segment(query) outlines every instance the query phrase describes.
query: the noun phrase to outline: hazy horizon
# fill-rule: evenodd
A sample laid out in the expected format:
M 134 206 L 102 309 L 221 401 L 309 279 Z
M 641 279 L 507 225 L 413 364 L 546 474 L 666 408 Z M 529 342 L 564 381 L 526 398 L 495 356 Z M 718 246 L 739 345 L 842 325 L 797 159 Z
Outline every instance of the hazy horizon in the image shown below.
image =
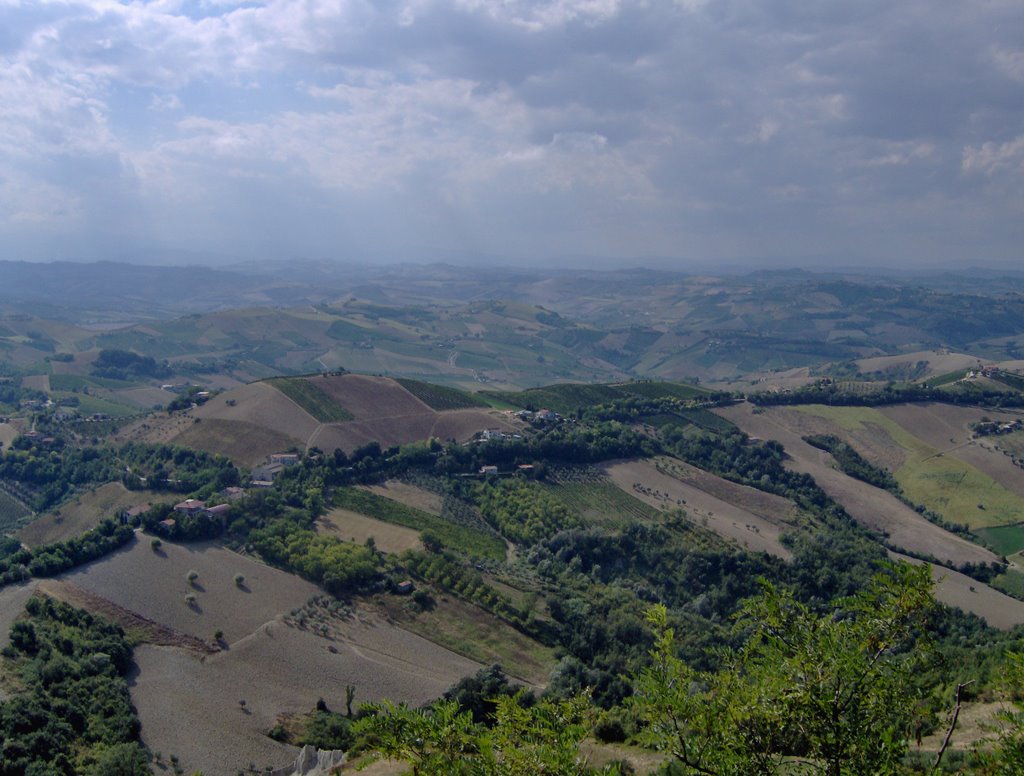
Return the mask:
M 968 266 L 1015 267 L 1024 239 L 1024 6 L 1006 1 L 978 5 L 862 2 L 807 8 L 785 3 L 715 2 L 633 3 L 599 0 L 494 3 L 411 0 L 393 3 L 191 0 L 123 4 L 106 0 L 0 3 L 0 260 L 106 260 L 166 264 L 305 259 L 367 263 L 492 263 L 529 266 L 646 266 L 681 270 L 779 268 L 935 270 Z

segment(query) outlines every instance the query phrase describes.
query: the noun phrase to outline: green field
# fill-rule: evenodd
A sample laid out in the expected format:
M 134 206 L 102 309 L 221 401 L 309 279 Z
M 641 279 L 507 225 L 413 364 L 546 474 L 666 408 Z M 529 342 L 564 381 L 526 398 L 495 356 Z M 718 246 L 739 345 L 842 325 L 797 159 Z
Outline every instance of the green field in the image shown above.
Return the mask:
M 877 410 L 866 407 L 830 407 L 823 405 L 803 405 L 794 408 L 829 420 L 849 431 L 882 429 L 906 453 L 906 461 L 893 474 L 908 499 L 937 513 L 950 522 L 966 524 L 973 530 L 1015 524 L 1024 521 L 1024 500 L 1004 487 L 980 470 L 949 455 L 944 455 Z
M 982 528 L 975 530 L 975 534 L 997 553 L 1004 556 L 1008 556 L 1024 549 L 1024 524 L 1017 524 L 988 528 Z
M 358 488 L 339 488 L 334 495 L 334 506 L 420 531 L 430 531 L 444 546 L 473 556 L 501 561 L 506 559 L 506 543 L 499 537 L 457 524 L 426 512 Z
M 707 394 L 705 390 L 688 384 L 667 382 L 635 382 L 613 386 L 627 393 L 652 398 L 663 398 L 667 397 L 685 400 L 697 398 Z
M 403 378 L 397 378 L 396 382 L 416 397 L 433 409 L 437 411 L 485 407 L 490 405 L 474 396 L 454 388 Z
M 274 378 L 266 381 L 271 385 L 282 392 L 320 423 L 342 422 L 355 419 L 353 415 L 334 401 L 323 391 L 309 380 L 302 378 Z

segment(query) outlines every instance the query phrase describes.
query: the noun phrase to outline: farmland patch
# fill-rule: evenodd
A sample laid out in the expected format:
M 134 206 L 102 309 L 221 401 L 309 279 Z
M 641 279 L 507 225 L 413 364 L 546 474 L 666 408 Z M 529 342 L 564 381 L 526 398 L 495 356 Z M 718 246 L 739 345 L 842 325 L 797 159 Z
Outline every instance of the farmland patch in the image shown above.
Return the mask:
M 228 650 L 201 661 L 182 650 L 144 645 L 137 648 L 131 695 L 142 723 L 141 738 L 150 749 L 176 755 L 187 773 L 199 768 L 206 774 L 233 774 L 253 763 L 260 769 L 267 765 L 282 766 L 294 759 L 298 750 L 275 742 L 265 735 L 276 723 L 279 713 L 307 713 L 322 697 L 331 709 L 345 710 L 345 686 L 354 685 L 356 704 L 387 698 L 417 706 L 435 698 L 461 677 L 475 672 L 481 666 L 365 612 L 345 621 L 334 622 L 327 638 L 280 622 L 270 622 Z
M 178 631 L 207 640 L 219 629 L 229 643 L 239 640 L 279 615 L 301 605 L 320 590 L 315 585 L 292 575 L 209 543 L 181 545 L 165 541 L 158 551 L 151 549 L 149 539 L 138 534 L 127 546 L 101 559 L 67 573 L 62 578 L 119 606 Z M 195 582 L 186 580 L 189 571 L 197 571 Z M 233 580 L 236 574 L 244 575 L 244 583 L 240 585 Z M 185 599 L 195 595 L 194 604 Z
M 377 519 L 345 509 L 334 509 L 319 518 L 316 527 L 318 533 L 335 536 L 346 541 L 362 544 L 372 538 L 377 549 L 387 553 L 399 554 L 407 550 L 422 549 L 419 531 Z
M 825 492 L 843 506 L 855 520 L 887 537 L 890 544 L 920 555 L 933 557 L 958 565 L 964 563 L 989 563 L 998 561 L 997 555 L 932 523 L 888 492 L 852 478 L 833 468 L 831 455 L 804 442 L 800 433 L 792 429 L 792 417 L 805 414 L 797 409 L 772 408 L 755 414 L 750 404 L 744 404 L 716 410 L 753 437 L 776 440 L 782 443 L 790 458 L 785 465 L 792 470 L 810 474 Z M 861 409 L 844 407 L 837 410 Z
M 323 423 L 340 422 L 353 419 L 353 414 L 339 405 L 312 380 L 303 378 L 274 378 L 266 381 L 271 385 L 279 390 L 298 405 L 316 420 Z
M 704 490 L 693 482 L 685 482 L 661 468 L 653 461 L 642 460 L 613 463 L 603 469 L 618 487 L 655 507 L 669 511 L 683 510 L 691 521 L 752 551 L 762 551 L 788 559 L 792 554 L 780 543 L 780 535 L 787 526 L 785 516 L 791 508 L 769 520 L 764 516 L 724 500 Z
M 148 506 L 155 500 L 159 500 L 161 494 L 150 492 L 139 492 L 129 491 L 120 483 L 108 483 L 78 496 L 53 511 L 38 517 L 19 532 L 19 538 L 31 548 L 66 540 L 78 536 L 98 526 L 103 519 L 116 518 L 120 510 L 134 506 Z M 173 494 L 167 494 L 165 500 L 173 498 Z

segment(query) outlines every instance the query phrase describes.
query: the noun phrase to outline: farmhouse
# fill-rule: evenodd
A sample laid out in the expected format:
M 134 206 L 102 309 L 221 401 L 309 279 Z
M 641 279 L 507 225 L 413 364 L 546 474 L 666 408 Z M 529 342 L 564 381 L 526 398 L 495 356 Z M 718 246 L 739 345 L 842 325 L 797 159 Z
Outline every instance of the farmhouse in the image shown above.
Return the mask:
M 498 476 L 498 467 L 495 465 L 485 465 L 480 467 L 479 474 L 486 476 Z
M 206 504 L 202 501 L 191 498 L 179 503 L 174 506 L 174 511 L 184 515 L 196 515 L 206 510 Z
M 231 508 L 231 504 L 221 504 L 211 507 L 209 507 L 204 510 L 204 514 L 211 519 L 218 519 L 223 520 Z
M 272 453 L 269 458 L 269 462 L 272 464 L 279 464 L 286 466 L 297 464 L 299 461 L 299 457 L 298 453 Z
M 252 484 L 257 487 L 270 487 L 276 478 L 284 468 L 284 464 L 278 463 L 270 463 L 253 469 L 251 474 Z
M 220 491 L 219 495 L 229 501 L 234 501 L 240 499 L 245 496 L 245 489 L 235 486 L 230 486 Z

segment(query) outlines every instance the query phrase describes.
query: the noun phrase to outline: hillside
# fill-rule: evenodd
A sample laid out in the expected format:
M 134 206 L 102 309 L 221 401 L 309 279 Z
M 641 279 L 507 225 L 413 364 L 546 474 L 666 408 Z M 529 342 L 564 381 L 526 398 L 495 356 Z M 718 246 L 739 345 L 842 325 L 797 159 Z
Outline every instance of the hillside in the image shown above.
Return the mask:
M 120 439 L 163 441 L 221 454 L 249 467 L 260 463 L 271 453 L 293 448 L 304 450 L 315 447 L 328 451 L 340 449 L 348 453 L 372 441 L 386 447 L 434 438 L 463 441 L 490 427 L 512 432 L 517 428 L 503 413 L 485 408 L 435 410 L 397 381 L 389 378 L 347 374 L 260 381 L 222 393 L 199 406 L 175 415 L 152 416 L 119 432 Z M 344 417 L 348 419 L 323 422 L 316 417 Z M 475 407 L 476 403 L 468 396 L 465 405 Z M 451 390 L 448 401 L 461 394 Z

